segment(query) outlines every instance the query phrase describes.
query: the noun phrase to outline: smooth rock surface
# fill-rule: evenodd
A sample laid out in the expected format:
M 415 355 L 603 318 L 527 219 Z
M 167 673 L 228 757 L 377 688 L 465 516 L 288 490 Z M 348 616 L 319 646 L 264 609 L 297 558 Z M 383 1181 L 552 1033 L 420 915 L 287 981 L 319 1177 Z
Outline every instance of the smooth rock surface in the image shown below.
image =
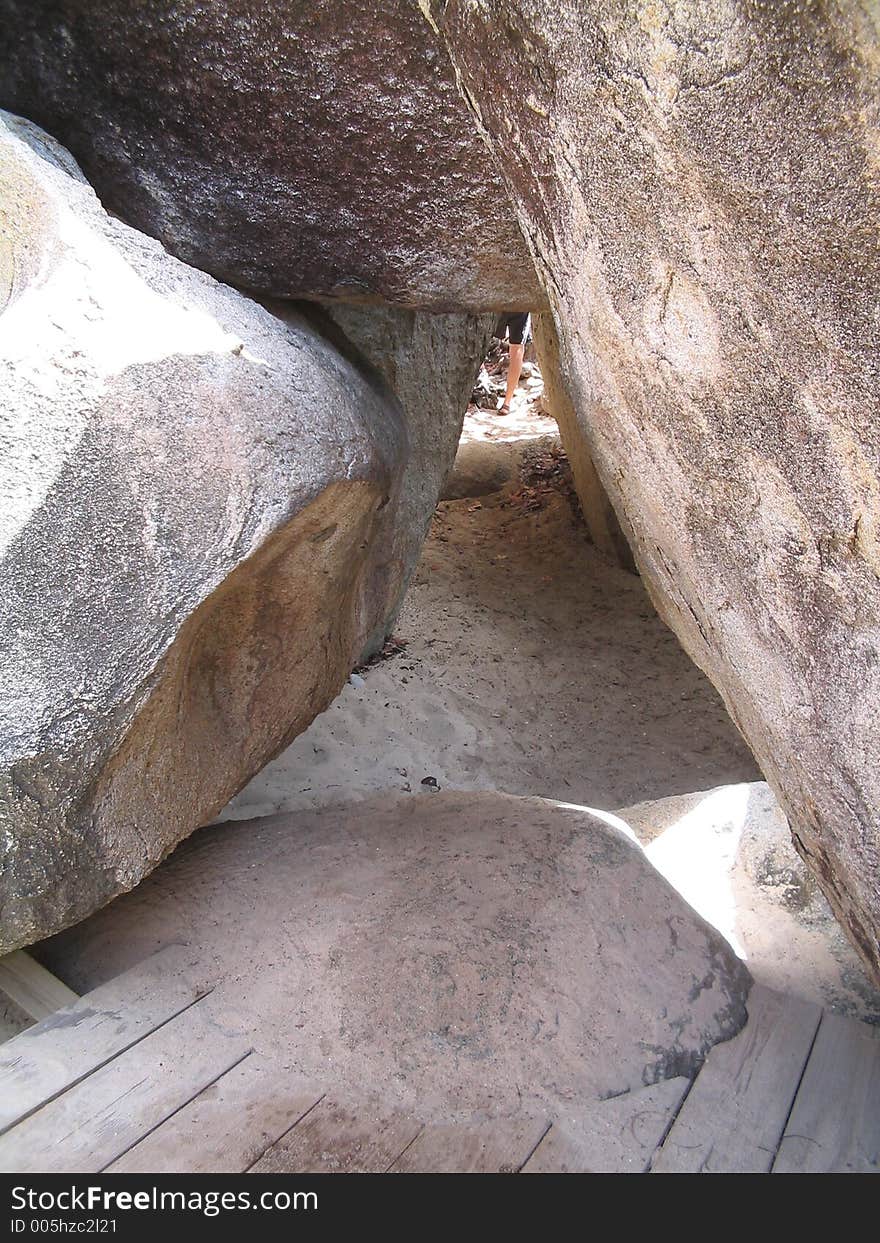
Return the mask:
M 746 962 L 756 982 L 782 994 L 796 996 L 863 1021 L 880 1025 L 880 994 L 831 911 L 814 876 L 794 848 L 787 819 L 766 782 L 736 784 L 642 803 L 614 812 L 635 831 L 651 862 L 701 915 L 720 932 Z
M 880 416 L 880 179 L 880 33 L 867 7 L 852 0 L 831 6 L 792 3 L 647 6 L 632 0 L 609 0 L 587 8 L 577 0 L 452 0 L 434 9 L 478 124 L 501 164 L 551 306 L 577 419 L 657 605 L 694 659 L 711 676 L 790 818 L 794 839 L 863 960 L 880 980 L 880 720 Z
M 708 1049 L 743 1026 L 750 976 L 728 946 L 653 869 L 635 839 L 612 818 L 541 800 L 471 792 L 426 794 L 409 800 L 385 795 L 367 802 L 204 829 L 133 892 L 41 949 L 54 970 L 82 991 L 165 944 L 180 941 L 220 980 L 208 1003 L 217 1021 L 258 1039 L 260 1049 L 337 1092 L 371 1089 L 419 1116 L 449 1122 L 551 1111 L 696 1070 Z
M 386 0 L 359 6 L 328 0 L 155 0 L 146 6 L 106 0 L 60 6 L 53 0 L 3 0 L 0 4 L 0 104 L 32 118 L 70 148 L 109 208 L 147 234 L 159 238 L 176 256 L 233 284 L 282 297 L 313 295 L 388 301 L 447 310 L 529 307 L 544 300 L 502 183 L 470 120 L 439 38 L 415 0 Z
M 294 312 L 283 322 L 243 296 L 174 260 L 157 244 L 109 217 L 67 153 L 30 123 L 0 113 L 0 198 L 5 213 L 0 265 L 9 287 L 0 319 L 0 630 L 0 905 L 0 953 L 58 929 L 138 882 L 179 840 L 214 814 L 257 770 L 320 712 L 343 684 L 377 619 L 369 614 L 371 560 L 377 510 L 397 506 L 407 440 L 399 406 L 374 373 L 363 374 Z

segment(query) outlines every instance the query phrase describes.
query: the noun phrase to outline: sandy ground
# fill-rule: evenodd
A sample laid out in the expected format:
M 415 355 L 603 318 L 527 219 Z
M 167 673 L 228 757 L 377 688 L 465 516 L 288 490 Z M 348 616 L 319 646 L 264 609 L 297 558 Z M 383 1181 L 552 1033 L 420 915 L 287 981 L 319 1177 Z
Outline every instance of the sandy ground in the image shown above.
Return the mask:
M 525 387 L 507 420 L 490 410 L 470 411 L 447 494 L 455 498 L 440 505 L 396 630 L 402 651 L 361 672 L 311 728 L 245 788 L 219 819 L 244 818 L 339 804 L 387 790 L 427 799 L 438 789 L 496 790 L 620 812 L 666 877 L 730 941 L 762 984 L 876 1024 L 880 1021 L 880 997 L 791 844 L 786 820 L 765 784 L 754 784 L 761 774 L 714 689 L 659 620 L 638 578 L 609 564 L 586 539 L 553 421 L 540 413 L 540 379 Z
M 362 671 L 312 727 L 250 783 L 217 819 L 226 821 L 336 805 L 385 792 L 430 799 L 436 790 L 499 790 L 604 809 L 758 777 L 756 766 L 713 689 L 657 617 L 637 577 L 609 565 L 591 546 L 574 508 L 554 421 L 541 413 L 539 376 L 527 380 L 506 419 L 489 410 L 470 411 L 449 491 L 468 494 L 440 505 L 397 627 L 398 653 Z M 23 1015 L 0 1013 L 0 1037 L 21 1028 Z M 76 974 L 75 959 L 62 952 L 53 961 L 63 979 Z
M 522 399 L 506 421 L 486 411 L 468 418 L 462 443 L 506 461 L 515 449 L 538 465 L 526 475 L 538 485 L 522 487 L 513 458 L 514 477 L 501 492 L 441 503 L 395 631 L 405 650 L 363 672 L 358 685 L 348 684 L 331 707 L 236 797 L 219 819 L 244 818 L 341 802 L 387 789 L 424 796 L 428 777 L 444 789 L 485 789 L 554 798 L 603 809 L 755 778 L 761 775 L 713 688 L 658 618 L 638 578 L 607 563 L 589 543 L 558 472 L 546 476 L 555 425 Z M 467 472 L 477 488 L 480 473 L 471 459 Z

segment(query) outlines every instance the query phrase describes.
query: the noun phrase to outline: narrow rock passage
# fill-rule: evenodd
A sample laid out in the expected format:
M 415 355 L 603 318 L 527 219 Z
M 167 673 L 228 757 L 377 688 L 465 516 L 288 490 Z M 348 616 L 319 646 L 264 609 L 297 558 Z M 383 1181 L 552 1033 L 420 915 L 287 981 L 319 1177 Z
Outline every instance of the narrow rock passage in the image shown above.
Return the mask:
M 552 420 L 540 416 L 536 400 L 531 439 L 526 436 L 528 416 L 521 408 L 509 425 L 484 411 L 469 414 L 462 444 L 492 446 L 505 462 L 516 446 L 524 453 L 524 464 L 500 492 L 441 503 L 396 628 L 402 651 L 361 672 L 362 684 L 346 686 L 333 705 L 240 793 L 219 818 L 240 818 L 338 803 L 386 789 L 423 796 L 434 788 L 426 778 L 447 789 L 491 789 L 607 808 L 761 776 L 713 688 L 658 618 L 639 579 L 607 563 L 590 544 L 570 502 Z

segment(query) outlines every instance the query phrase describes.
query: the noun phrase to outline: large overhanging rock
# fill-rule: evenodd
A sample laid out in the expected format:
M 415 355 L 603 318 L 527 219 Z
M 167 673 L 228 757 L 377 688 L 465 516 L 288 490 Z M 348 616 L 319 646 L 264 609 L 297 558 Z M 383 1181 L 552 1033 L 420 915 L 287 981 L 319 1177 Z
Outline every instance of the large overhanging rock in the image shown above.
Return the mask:
M 561 439 L 570 463 L 574 483 L 587 529 L 594 544 L 609 559 L 631 571 L 635 570 L 632 553 L 591 457 L 589 447 L 570 396 L 570 387 L 562 373 L 559 351 L 559 342 L 551 315 L 545 312 L 533 315 L 532 328 L 549 408 L 558 425 Z
M 70 148 L 109 208 L 166 245 L 177 257 L 234 284 L 284 297 L 321 294 L 350 299 L 382 299 L 436 309 L 527 308 L 543 298 L 499 176 L 476 134 L 439 38 L 425 20 L 417 0 L 390 0 L 358 5 L 319 0 L 159 0 L 136 6 L 124 0 L 0 0 L 0 104 L 35 119 Z
M 30 124 L 0 113 L 0 312 L 0 437 L 2 692 L 0 731 L 0 952 L 67 925 L 140 880 L 170 848 L 214 813 L 333 698 L 376 624 L 370 578 L 378 511 L 384 524 L 399 504 L 406 440 L 401 409 L 375 374 L 364 375 L 295 313 L 283 322 L 253 302 L 169 257 L 158 243 L 109 218 L 68 154 Z
M 877 742 L 880 710 L 880 524 L 880 355 L 878 194 L 880 49 L 876 24 L 863 5 L 846 1 L 829 9 L 801 4 L 681 3 L 670 8 L 617 0 L 587 6 L 577 0 L 455 0 L 433 8 L 479 122 L 503 168 L 552 306 L 583 435 L 637 552 L 642 571 L 662 613 L 720 690 L 789 815 L 795 840 L 865 962 L 880 977 L 880 767 Z

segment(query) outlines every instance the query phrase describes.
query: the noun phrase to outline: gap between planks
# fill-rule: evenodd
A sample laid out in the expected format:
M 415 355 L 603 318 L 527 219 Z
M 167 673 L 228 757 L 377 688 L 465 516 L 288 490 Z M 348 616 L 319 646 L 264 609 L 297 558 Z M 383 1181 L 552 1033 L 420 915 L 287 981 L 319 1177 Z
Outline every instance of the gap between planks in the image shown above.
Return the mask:
M 113 1162 L 249 1055 L 252 1049 L 243 1038 L 226 1032 L 212 1021 L 203 998 L 38 1109 L 0 1137 L 0 1169 L 9 1172 L 88 1173 L 99 1171 Z
M 810 1055 L 822 1013 L 820 1006 L 755 985 L 748 998 L 748 1022 L 734 1038 L 711 1048 L 675 1119 L 651 1161 L 652 1173 L 760 1173 L 770 1171 Z
M 211 990 L 191 970 L 189 950 L 174 945 L 157 954 L 0 1045 L 0 1135 L 100 1069 L 206 996 Z

